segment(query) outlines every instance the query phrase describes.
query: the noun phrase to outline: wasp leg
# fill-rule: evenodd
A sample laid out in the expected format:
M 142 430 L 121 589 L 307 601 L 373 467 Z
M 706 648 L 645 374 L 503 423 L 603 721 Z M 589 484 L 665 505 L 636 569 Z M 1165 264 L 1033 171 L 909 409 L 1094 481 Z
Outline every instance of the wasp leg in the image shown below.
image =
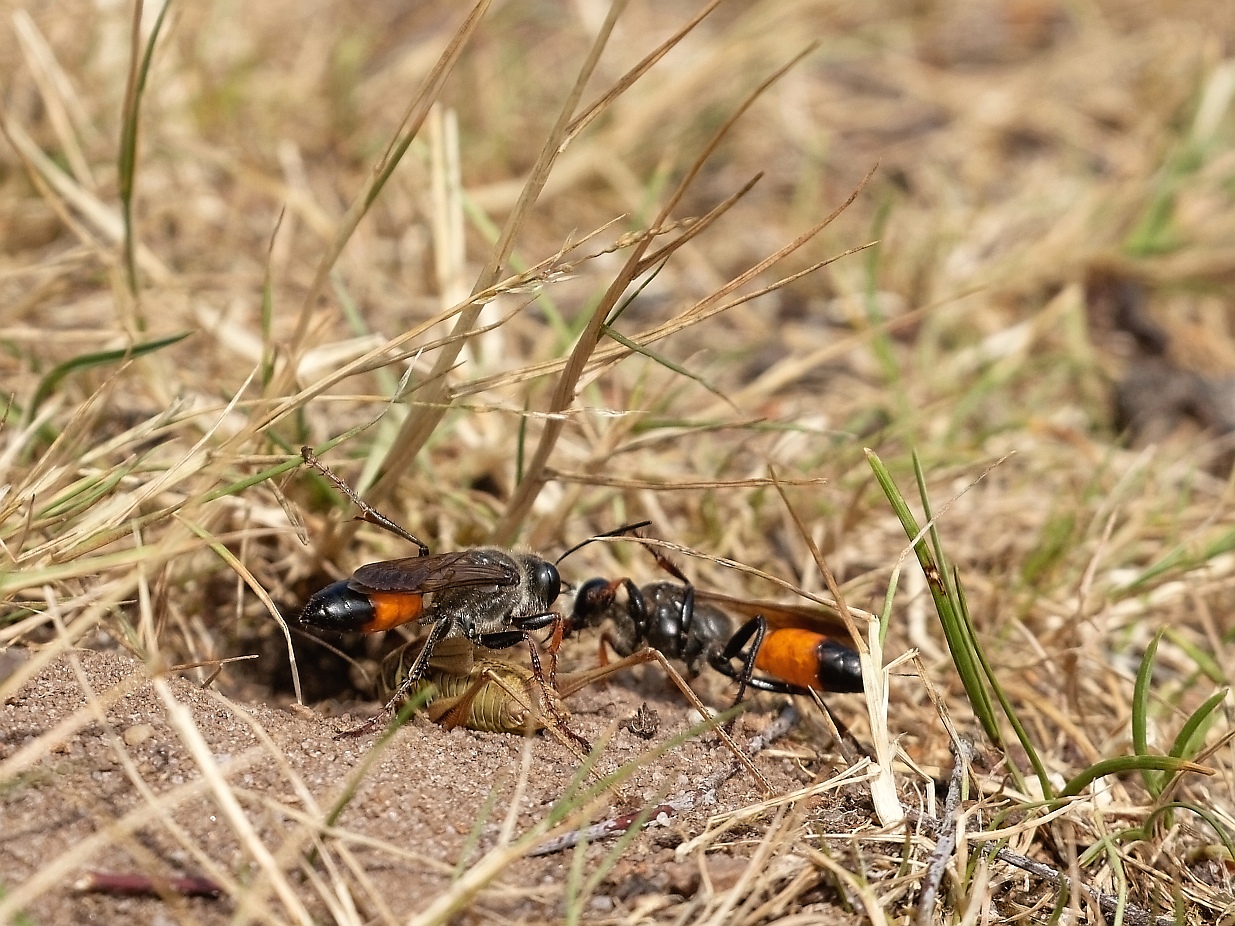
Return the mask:
M 530 646 L 533 650 L 533 663 L 539 658 L 530 639 L 530 633 L 547 627 L 551 628 L 548 649 L 550 668 L 548 675 L 548 687 L 553 688 L 556 683 L 557 655 L 559 645 L 564 634 L 565 623 L 561 615 L 553 611 L 521 617 L 512 623 L 528 637 Z
M 551 613 L 540 615 L 532 615 L 518 621 L 519 626 L 524 629 L 483 634 L 476 637 L 476 642 L 483 647 L 493 649 L 504 649 L 512 647 L 523 641 L 527 643 L 533 674 L 542 691 L 544 700 L 549 712 L 565 733 L 575 741 L 586 752 L 590 752 L 592 747 L 588 741 L 571 730 L 566 719 L 556 707 L 552 683 L 546 679 L 537 645 L 530 631 L 540 629 L 561 619 L 558 615 Z M 554 675 L 556 667 L 556 658 L 554 655 L 553 663 Z
M 646 600 L 638 586 L 629 578 L 624 578 L 621 582 L 627 593 L 627 610 L 635 629 L 631 643 L 626 649 L 627 654 L 633 651 L 638 643 L 646 639 L 650 631 L 651 615 L 647 606 Z M 621 652 L 623 648 L 614 646 L 616 651 Z
M 733 753 L 767 794 L 773 793 L 770 784 L 754 765 L 749 756 L 737 746 L 729 732 L 712 717 L 712 713 L 702 702 L 682 677 L 659 650 L 650 647 L 646 647 L 620 660 L 583 672 L 572 674 L 557 690 L 565 697 L 616 672 L 631 666 L 653 662 L 658 663 L 672 682 L 700 715 L 711 725 L 722 741 Z
M 740 653 L 747 640 L 751 638 L 751 644 L 742 659 L 742 669 L 738 678 L 739 684 L 738 691 L 734 700 L 734 706 L 741 702 L 753 677 L 754 664 L 767 632 L 767 620 L 761 616 L 757 616 L 742 626 L 728 641 L 719 658 L 727 666 L 732 668 L 732 659 Z
M 324 476 L 356 506 L 361 513 L 355 518 L 382 528 L 417 546 L 420 557 L 429 555 L 429 547 L 408 531 L 370 506 L 345 482 L 316 457 L 309 446 L 301 446 L 301 455 L 304 462 L 317 470 Z
M 452 624 L 448 619 L 435 623 L 421 650 L 416 657 L 402 681 L 378 714 L 354 728 L 337 733 L 335 738 L 346 738 L 359 735 L 370 730 L 383 720 L 393 714 L 398 705 L 408 697 L 410 691 L 417 681 L 424 675 L 435 648 L 451 632 Z
M 767 632 L 767 622 L 765 618 L 758 616 L 745 623 L 730 639 L 722 652 L 711 660 L 712 667 L 721 673 L 739 682 L 739 690 L 734 702 L 734 707 L 743 699 L 747 687 L 774 693 L 809 696 L 809 690 L 790 683 L 754 675 L 755 662 Z M 733 666 L 732 660 L 742 656 L 742 669 L 737 671 Z M 744 654 L 743 649 L 753 636 L 753 642 Z

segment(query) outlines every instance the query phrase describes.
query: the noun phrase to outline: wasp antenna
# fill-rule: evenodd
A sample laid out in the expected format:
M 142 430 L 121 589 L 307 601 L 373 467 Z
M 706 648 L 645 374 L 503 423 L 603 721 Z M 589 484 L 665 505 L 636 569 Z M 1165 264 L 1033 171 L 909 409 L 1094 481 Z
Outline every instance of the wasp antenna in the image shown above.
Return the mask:
M 690 581 L 673 560 L 658 547 L 645 542 L 642 545 L 654 559 L 658 567 L 685 585 L 691 585 Z
M 645 520 L 640 522 L 629 524 L 594 536 L 572 547 L 566 551 L 555 561 L 555 565 L 559 564 L 570 555 L 593 542 L 606 538 L 625 535 L 651 525 L 653 521 Z
M 359 509 L 361 513 L 353 518 L 382 528 L 404 539 L 418 547 L 420 556 L 429 556 L 429 548 L 425 543 L 393 521 L 373 508 L 358 495 L 356 491 L 320 460 L 308 446 L 301 446 L 301 456 L 304 462 L 315 469 L 325 477 Z

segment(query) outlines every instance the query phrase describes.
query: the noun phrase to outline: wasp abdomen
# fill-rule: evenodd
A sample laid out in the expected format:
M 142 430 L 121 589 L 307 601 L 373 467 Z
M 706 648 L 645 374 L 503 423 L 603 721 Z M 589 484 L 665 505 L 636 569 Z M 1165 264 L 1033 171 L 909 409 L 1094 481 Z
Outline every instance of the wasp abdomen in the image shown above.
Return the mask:
M 342 632 L 353 632 L 362 630 L 374 618 L 374 607 L 368 596 L 351 588 L 347 579 L 327 586 L 312 595 L 301 612 L 300 622 L 317 628 Z
M 859 655 L 850 648 L 836 642 L 823 634 L 803 628 L 779 628 L 768 634 L 756 656 L 754 667 L 779 679 L 802 688 L 813 688 L 820 691 L 854 692 L 863 690 Z
M 824 690 L 845 693 L 860 692 L 864 690 L 860 656 L 853 648 L 826 638 L 818 647 L 818 678 Z
M 418 594 L 384 593 L 369 592 L 367 596 L 372 604 L 373 616 L 369 623 L 360 629 L 367 633 L 382 631 L 417 620 L 423 615 L 425 609 L 423 596 Z
M 330 585 L 311 596 L 300 616 L 300 622 L 317 628 L 339 632 L 355 632 L 372 633 L 386 630 L 418 619 L 424 614 L 425 604 L 423 595 L 410 593 L 393 593 L 357 590 L 347 579 Z

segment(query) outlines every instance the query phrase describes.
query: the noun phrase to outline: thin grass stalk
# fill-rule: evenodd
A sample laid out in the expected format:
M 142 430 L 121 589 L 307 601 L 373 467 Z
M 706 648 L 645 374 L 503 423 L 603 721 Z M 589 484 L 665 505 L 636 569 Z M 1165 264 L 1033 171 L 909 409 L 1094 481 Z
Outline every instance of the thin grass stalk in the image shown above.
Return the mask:
M 183 518 L 180 520 L 220 558 L 231 568 L 244 583 L 261 601 L 282 631 L 286 643 L 294 692 L 297 704 L 304 705 L 297 660 L 290 629 L 275 603 L 241 560 L 203 526 Z
M 247 851 L 269 881 L 290 915 L 298 922 L 307 924 L 312 922 L 312 918 L 283 871 L 279 869 L 273 856 L 258 835 L 196 723 L 189 708 L 176 699 L 169 686 L 162 679 L 154 678 L 151 685 L 166 709 L 168 723 L 173 728 L 200 771 L 207 786 L 213 793 L 216 803 L 231 827 L 241 847 Z M 232 763 L 228 763 L 227 773 L 233 774 Z
M 329 247 L 320 261 L 301 308 L 282 374 L 276 377 L 270 394 L 281 395 L 288 391 L 308 333 L 310 319 L 318 299 L 342 251 L 418 133 L 448 78 L 493 0 L 479 0 L 454 34 L 407 109 L 398 131 L 380 160 L 374 166 L 369 182 L 349 206 Z
M 619 79 L 609 90 L 587 108 L 571 123 L 563 143 L 563 148 L 567 145 L 620 96 L 633 85 L 719 6 L 723 0 L 712 0 L 696 15 Z
M 561 799 L 555 803 L 550 813 L 513 844 L 498 846 L 408 922 L 417 926 L 425 926 L 444 922 L 467 905 L 475 895 L 515 861 L 525 856 L 548 838 L 555 825 L 567 823 L 572 815 L 583 812 L 613 787 L 629 777 L 640 766 L 657 758 L 713 726 L 713 721 L 705 721 L 689 729 L 622 766 L 588 788 L 582 787 L 599 757 L 600 744 L 577 771 L 567 786 Z
M 266 255 L 260 309 L 260 328 L 262 348 L 260 364 L 260 381 L 263 389 L 269 385 L 275 373 L 276 351 L 273 336 L 274 308 L 274 283 L 272 273 L 272 266 L 275 245 L 286 211 L 285 207 L 280 210 L 269 239 Z
M 801 537 L 806 544 L 848 630 L 852 643 L 859 653 L 863 678 L 863 684 L 877 772 L 870 784 L 872 801 L 882 826 L 892 828 L 905 820 L 905 812 L 899 800 L 893 768 L 893 752 L 888 725 L 888 674 L 883 664 L 882 640 L 883 634 L 877 621 L 870 621 L 863 636 L 847 605 L 838 583 L 818 545 L 788 497 L 774 469 L 769 468 L 777 490 Z
M 363 497 L 368 504 L 378 507 L 388 498 L 394 487 L 411 465 L 444 416 L 453 398 L 446 377 L 479 317 L 483 307 L 479 301 L 473 301 L 460 311 L 452 332 L 452 339 L 439 353 L 429 376 L 423 403 L 406 418 L 387 455 L 387 468 Z M 513 250 L 516 238 L 526 222 L 561 152 L 571 119 L 586 86 L 593 74 L 618 18 L 629 0 L 616 0 L 595 39 L 573 87 L 564 103 L 503 231 L 473 289 L 473 296 L 494 286 L 499 280 Z
M 835 216 L 835 214 L 817 223 L 796 239 L 731 280 L 718 290 L 668 321 L 644 331 L 631 339 L 642 346 L 646 346 L 781 288 L 805 276 L 869 246 L 865 244 L 848 249 L 727 302 L 721 302 L 722 298 L 736 290 L 801 247 L 826 227 Z M 456 398 L 481 393 L 499 386 L 532 380 L 565 369 L 569 359 L 556 358 L 527 366 L 517 371 L 480 377 L 455 388 L 452 393 Z M 595 349 L 584 373 L 627 357 L 631 351 L 620 345 Z M 873 169 L 855 190 L 846 204 L 850 203 L 873 174 Z M 708 411 L 709 417 L 717 412 Z
M 125 94 L 117 169 L 123 228 L 123 248 L 125 271 L 130 292 L 135 298 L 138 290 L 135 233 L 132 210 L 136 173 L 140 104 L 148 77 L 155 46 L 171 1 L 165 1 L 158 14 L 139 58 L 141 24 L 144 0 L 135 0 L 132 25 L 130 69 Z M 145 328 L 139 314 L 137 320 L 139 329 Z
M 60 891 L 72 872 L 117 841 L 148 827 L 152 818 L 169 813 L 210 791 L 213 783 L 201 777 L 174 787 L 158 795 L 156 808 L 144 803 L 83 839 L 38 869 L 30 878 L 0 896 L 0 923 L 14 922 L 24 908 L 43 894 L 53 890 Z M 230 759 L 226 771 L 228 775 L 237 776 L 264 758 L 262 750 L 256 747 Z
M 641 271 L 643 256 L 651 245 L 652 237 L 644 237 L 636 246 L 596 307 L 560 375 L 547 411 L 549 416 L 523 479 L 517 486 L 507 507 L 492 534 L 492 541 L 499 544 L 511 542 L 547 479 L 546 470 L 550 456 L 565 426 L 565 417 L 560 417 L 573 402 L 577 384 L 600 339 L 607 318 L 622 295 Z M 812 44 L 763 81 L 730 116 L 700 153 L 650 227 L 659 229 L 668 222 L 672 213 L 712 154 L 731 129 L 760 96 L 813 49 Z

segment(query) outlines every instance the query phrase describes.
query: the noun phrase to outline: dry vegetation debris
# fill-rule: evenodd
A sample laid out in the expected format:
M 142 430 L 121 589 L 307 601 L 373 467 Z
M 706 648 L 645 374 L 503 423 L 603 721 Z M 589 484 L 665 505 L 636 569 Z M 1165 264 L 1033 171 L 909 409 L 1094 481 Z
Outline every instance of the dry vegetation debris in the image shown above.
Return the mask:
M 1089 921 L 1231 920 L 1235 786 L 1229 686 L 1235 536 L 1230 525 L 1235 358 L 1235 21 L 1225 0 L 1152 3 L 1013 0 L 905 5 L 772 0 L 700 10 L 680 3 L 479 5 L 322 4 L 179 5 L 9 4 L 0 37 L 0 295 L 2 627 L 0 920 L 396 922 L 502 918 L 739 922 L 1081 917 Z M 762 798 L 741 775 L 668 829 L 550 861 L 525 858 L 577 765 L 557 744 L 408 724 L 366 766 L 366 743 L 333 740 L 332 712 L 358 710 L 386 640 L 312 641 L 281 626 L 311 592 L 362 563 L 408 553 L 390 537 L 340 520 L 329 485 L 298 468 L 300 444 L 315 446 L 358 487 L 438 551 L 495 540 L 551 551 L 635 518 L 702 556 L 681 562 L 698 586 L 759 598 L 791 596 L 731 561 L 817 595 L 826 586 L 798 517 L 854 608 L 885 616 L 884 661 L 896 661 L 887 699 L 829 698 L 832 709 L 894 778 L 907 823 L 881 829 L 860 749 L 845 759 L 810 709 L 800 732 L 756 760 L 781 797 Z M 688 726 L 682 701 L 646 681 L 582 694 L 575 715 L 612 770 L 648 749 L 626 724 L 646 699 L 662 718 L 657 743 Z M 631 795 L 658 801 L 732 759 L 705 737 L 632 765 Z M 221 887 L 220 898 L 121 898 L 72 892 L 77 878 L 103 867 L 165 879 L 204 875 Z M 872 447 L 924 526 L 915 451 L 939 535 L 921 567 L 864 450 Z M 566 578 L 654 574 L 637 547 L 608 542 L 577 553 Z M 953 751 L 977 743 L 953 816 L 943 813 Z M 940 610 L 981 644 L 990 676 L 943 637 Z M 581 666 L 595 658 L 586 639 L 565 654 Z M 722 704 L 719 679 L 699 681 Z

